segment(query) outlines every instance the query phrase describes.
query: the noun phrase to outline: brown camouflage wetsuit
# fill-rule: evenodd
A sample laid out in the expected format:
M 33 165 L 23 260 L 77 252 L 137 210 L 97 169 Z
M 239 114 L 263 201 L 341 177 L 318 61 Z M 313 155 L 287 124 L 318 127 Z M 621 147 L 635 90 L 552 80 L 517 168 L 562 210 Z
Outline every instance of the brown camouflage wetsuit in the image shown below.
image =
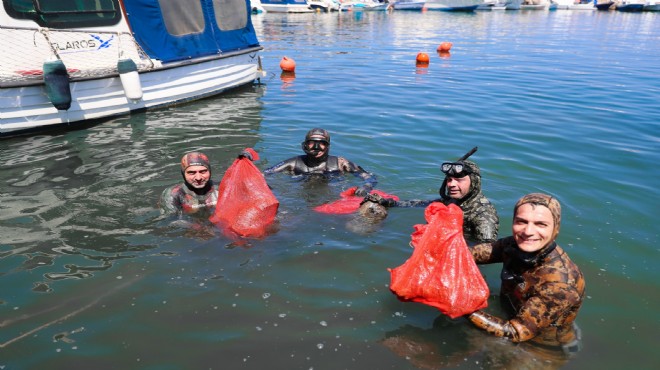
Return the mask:
M 509 338 L 514 342 L 531 341 L 535 343 L 550 346 L 559 346 L 570 352 L 577 351 L 578 335 L 574 322 L 583 300 L 585 288 L 585 283 L 582 273 L 563 250 L 554 243 L 533 254 L 520 251 L 512 235 L 492 243 L 479 244 L 472 248 L 472 254 L 478 264 L 503 262 L 501 294 L 502 299 L 508 301 L 513 312 L 513 317 L 507 321 L 477 310 L 467 318 L 478 327 L 494 335 Z

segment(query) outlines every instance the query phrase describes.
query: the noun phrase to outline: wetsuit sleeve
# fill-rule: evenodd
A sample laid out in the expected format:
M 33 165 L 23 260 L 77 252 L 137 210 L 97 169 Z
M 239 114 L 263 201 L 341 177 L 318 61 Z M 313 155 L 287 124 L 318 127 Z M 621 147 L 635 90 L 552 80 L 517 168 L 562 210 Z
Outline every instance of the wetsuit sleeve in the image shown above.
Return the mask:
M 176 186 L 165 189 L 161 195 L 160 199 L 159 204 L 161 208 L 165 214 L 172 214 L 181 213 L 182 210 L 180 200 L 178 196 L 177 188 Z
M 514 341 L 525 341 L 535 337 L 544 329 L 548 327 L 553 323 L 560 321 L 561 316 L 571 308 L 580 298 L 578 292 L 568 284 L 561 282 L 549 282 L 540 286 L 533 296 L 526 301 L 515 316 L 509 322 L 517 334 Z
M 435 202 L 440 201 L 440 199 L 435 199 L 437 200 L 400 200 L 395 202 L 394 207 L 426 207 L 432 203 Z
M 505 244 L 512 241 L 512 236 L 507 238 L 501 239 L 494 242 L 490 242 L 478 244 L 470 248 L 470 250 L 477 264 L 486 264 L 502 262 L 503 260 L 502 256 Z
M 340 171 L 352 173 L 361 178 L 364 182 L 363 188 L 370 190 L 374 189 L 377 183 L 377 179 L 375 175 L 366 171 L 358 165 L 342 157 L 338 157 L 338 164 Z
M 511 323 L 502 319 L 489 314 L 480 310 L 468 315 L 468 320 L 472 322 L 477 327 L 493 335 L 500 337 L 506 337 L 511 339 L 515 342 L 520 341 L 517 332 L 514 328 Z
M 294 171 L 295 166 L 297 157 L 292 157 L 273 166 L 265 170 L 264 169 L 264 174 L 269 174 L 283 172 L 288 172 L 293 173 Z
M 563 283 L 549 283 L 544 285 L 536 295 L 529 298 L 513 318 L 507 321 L 481 311 L 477 311 L 469 315 L 468 319 L 477 327 L 497 336 L 510 338 L 514 342 L 521 342 L 529 340 L 537 336 L 541 331 L 559 320 L 560 316 L 570 308 L 579 297 L 576 291 L 567 284 Z

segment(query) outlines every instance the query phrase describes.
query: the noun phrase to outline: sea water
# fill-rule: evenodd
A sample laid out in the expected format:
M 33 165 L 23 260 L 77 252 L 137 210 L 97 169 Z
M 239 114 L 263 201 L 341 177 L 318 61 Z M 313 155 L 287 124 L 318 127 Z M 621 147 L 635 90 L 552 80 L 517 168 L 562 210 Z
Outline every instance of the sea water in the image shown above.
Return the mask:
M 263 65 L 269 74 L 257 84 L 197 102 L 111 120 L 85 129 L 0 140 L 0 369 L 82 368 L 125 369 L 330 369 L 481 368 L 654 369 L 660 366 L 657 344 L 659 324 L 658 239 L 660 123 L 660 15 L 648 13 L 557 11 L 553 12 L 352 12 L 321 14 L 263 14 L 251 16 L 263 48 Z M 201 150 L 210 155 L 216 182 L 244 147 L 253 147 L 262 157 L 255 165 L 263 169 L 298 153 L 306 131 L 321 126 L 332 134 L 331 154 L 347 157 L 378 177 L 378 188 L 404 199 L 435 199 L 443 177 L 438 166 L 478 147 L 472 158 L 481 166 L 484 192 L 500 212 L 500 236 L 510 235 L 512 206 L 524 193 L 543 192 L 559 198 L 563 209 L 559 243 L 584 272 L 588 288 L 577 322 L 582 330 L 583 349 L 563 365 L 530 355 L 525 348 L 475 330 L 465 319 L 449 320 L 429 306 L 400 302 L 389 290 L 389 268 L 401 265 L 412 253 L 408 245 L 414 224 L 424 222 L 422 208 L 391 209 L 387 219 L 370 233 L 347 227 L 351 217 L 317 214 L 312 207 L 338 198 L 340 192 L 361 182 L 351 176 L 322 184 L 277 174 L 266 179 L 280 202 L 278 232 L 263 239 L 234 244 L 203 221 L 162 216 L 157 203 L 163 189 L 182 180 L 178 160 L 186 151 Z M 481 268 L 493 294 L 488 311 L 498 313 L 499 265 Z M 297 61 L 295 76 L 281 74 L 278 63 L 284 55 Z M 439 55 L 435 48 L 444 40 L 454 43 L 449 55 Z M 430 56 L 429 66 L 415 66 L 416 55 L 422 51 Z

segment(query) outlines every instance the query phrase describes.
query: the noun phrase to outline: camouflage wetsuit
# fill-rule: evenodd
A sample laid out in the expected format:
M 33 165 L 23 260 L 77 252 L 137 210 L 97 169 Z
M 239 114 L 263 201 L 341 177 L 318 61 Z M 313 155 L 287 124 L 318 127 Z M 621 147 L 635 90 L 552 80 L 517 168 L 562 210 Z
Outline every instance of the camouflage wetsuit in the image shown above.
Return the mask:
M 463 213 L 463 233 L 467 239 L 478 242 L 486 242 L 495 241 L 498 235 L 499 221 L 498 215 L 496 209 L 484 195 L 481 190 L 481 178 L 478 166 L 473 162 L 465 160 L 464 165 L 471 168 L 470 178 L 471 182 L 468 194 L 463 198 L 458 200 L 450 198 L 446 193 L 447 179 L 444 180 L 439 191 L 442 198 L 434 200 L 426 200 L 390 201 L 385 206 L 408 207 L 425 207 L 434 202 L 442 202 L 446 205 L 454 203 L 462 209 Z
M 559 232 L 561 221 L 561 207 L 556 199 L 548 195 L 535 193 L 523 196 L 517 203 L 514 209 L 514 236 L 504 238 L 492 243 L 479 244 L 471 249 L 476 262 L 481 264 L 503 262 L 503 268 L 501 274 L 501 299 L 509 303 L 504 306 L 510 308 L 512 316 L 508 321 L 498 318 L 479 310 L 468 316 L 469 320 L 478 327 L 496 336 L 507 337 L 516 342 L 528 341 L 546 346 L 559 347 L 567 353 L 579 351 L 580 335 L 574 321 L 581 306 L 585 290 L 585 281 L 581 272 L 555 240 Z M 516 242 L 516 237 L 523 237 L 528 231 L 515 230 L 517 208 L 529 203 L 532 207 L 543 206 L 549 209 L 553 219 L 553 230 L 548 243 L 538 250 L 526 252 L 520 248 Z
M 528 254 L 519 250 L 513 236 L 490 243 L 480 244 L 472 248 L 472 253 L 477 264 L 503 262 L 501 293 L 501 298 L 509 303 L 514 316 L 507 321 L 479 311 L 469 317 L 476 326 L 498 336 L 510 337 L 515 343 L 530 340 L 536 343 L 553 346 L 562 346 L 569 345 L 578 339 L 573 323 L 581 306 L 585 289 L 585 281 L 579 269 L 562 249 L 554 243 L 538 252 L 535 258 L 525 258 Z
M 178 213 L 191 214 L 205 211 L 209 214 L 213 213 L 217 202 L 218 193 L 218 189 L 210 179 L 203 192 L 196 193 L 192 190 L 184 183 L 173 186 L 164 190 L 161 196 L 160 204 L 166 213 Z

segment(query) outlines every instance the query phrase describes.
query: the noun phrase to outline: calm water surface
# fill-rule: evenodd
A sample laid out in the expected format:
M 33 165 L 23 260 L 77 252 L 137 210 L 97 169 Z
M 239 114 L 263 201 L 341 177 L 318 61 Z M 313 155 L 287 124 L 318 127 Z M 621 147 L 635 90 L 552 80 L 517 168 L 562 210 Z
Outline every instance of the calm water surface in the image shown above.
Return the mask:
M 177 161 L 185 151 L 202 150 L 210 154 L 217 181 L 243 147 L 253 147 L 262 155 L 261 169 L 298 153 L 305 131 L 317 125 L 332 131 L 332 153 L 343 155 L 378 175 L 380 189 L 407 198 L 435 198 L 441 181 L 439 163 L 459 157 L 475 145 L 480 148 L 473 158 L 482 168 L 484 191 L 500 212 L 502 236 L 510 235 L 512 206 L 522 194 L 539 191 L 558 196 L 564 209 L 560 242 L 587 276 L 587 296 L 577 321 L 583 331 L 583 350 L 562 367 L 569 369 L 659 369 L 657 343 L 660 320 L 658 237 L 660 137 L 660 15 L 651 13 L 557 12 L 481 12 L 474 14 L 426 12 L 260 15 L 252 17 L 264 48 L 264 65 L 270 74 L 258 85 L 245 87 L 219 97 L 106 122 L 88 129 L 0 140 L 0 369 L 198 369 L 273 368 L 277 369 L 556 368 L 560 366 L 529 355 L 523 348 L 481 333 L 462 320 L 447 320 L 431 307 L 398 301 L 388 290 L 389 268 L 402 264 L 411 254 L 408 243 L 413 224 L 423 222 L 422 209 L 395 209 L 371 234 L 349 228 L 350 216 L 323 216 L 310 210 L 357 182 L 352 177 L 320 184 L 276 175 L 267 179 L 281 203 L 279 232 L 266 238 L 235 246 L 200 219 L 176 220 L 160 215 L 157 198 L 165 187 L 181 181 Z M 284 55 L 297 60 L 296 78 L 280 76 L 279 61 Z M 493 293 L 499 289 L 499 265 L 482 268 Z M 454 42 L 450 57 L 441 57 L 434 51 L 442 41 Z M 432 56 L 428 69 L 414 66 L 418 51 Z M 493 298 L 489 311 L 498 312 L 499 302 Z

